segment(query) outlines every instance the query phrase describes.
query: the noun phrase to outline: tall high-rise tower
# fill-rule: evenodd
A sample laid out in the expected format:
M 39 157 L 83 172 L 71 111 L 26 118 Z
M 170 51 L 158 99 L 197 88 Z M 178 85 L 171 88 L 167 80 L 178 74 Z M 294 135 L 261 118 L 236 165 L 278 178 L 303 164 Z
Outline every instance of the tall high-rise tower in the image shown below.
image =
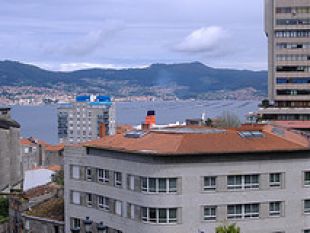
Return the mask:
M 310 0 L 265 0 L 265 29 L 268 40 L 268 68 L 269 72 L 268 85 L 269 87 L 268 94 L 270 105 L 259 111 L 264 120 L 310 120 Z

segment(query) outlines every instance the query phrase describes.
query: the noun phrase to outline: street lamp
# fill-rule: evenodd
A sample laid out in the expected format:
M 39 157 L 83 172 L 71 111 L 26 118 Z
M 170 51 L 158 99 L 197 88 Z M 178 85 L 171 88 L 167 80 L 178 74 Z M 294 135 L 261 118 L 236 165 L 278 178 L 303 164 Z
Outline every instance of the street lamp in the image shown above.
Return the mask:
M 97 225 L 97 229 L 98 233 L 106 233 L 107 231 L 107 226 L 104 225 L 103 222 L 101 222 Z
M 93 221 L 89 219 L 91 218 L 87 217 L 86 218 L 83 222 L 85 227 L 85 232 L 87 233 L 91 233 L 92 231 L 92 225 Z

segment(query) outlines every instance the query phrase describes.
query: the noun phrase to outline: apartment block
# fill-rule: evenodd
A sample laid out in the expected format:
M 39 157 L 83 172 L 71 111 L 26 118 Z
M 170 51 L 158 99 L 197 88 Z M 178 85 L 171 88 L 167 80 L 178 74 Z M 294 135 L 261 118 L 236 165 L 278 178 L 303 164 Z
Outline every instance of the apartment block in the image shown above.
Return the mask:
M 58 132 L 59 142 L 67 144 L 73 144 L 101 138 L 106 136 L 115 134 L 115 110 L 114 105 L 110 97 L 106 96 L 77 96 L 76 101 L 69 104 L 64 104 L 58 108 Z
M 66 232 L 80 232 L 135 233 L 183 233 L 196 232 L 213 233 L 216 227 L 225 223 L 236 223 L 243 233 L 305 233 L 310 231 L 310 160 L 309 141 L 298 134 L 276 127 L 259 125 L 255 127 L 228 130 L 199 127 L 183 127 L 155 129 L 146 132 L 140 131 L 133 131 L 90 142 L 82 147 L 65 147 L 65 218 Z
M 310 120 L 310 28 L 310 0 L 265 0 L 265 29 L 268 40 L 268 69 L 269 73 L 268 82 L 268 95 L 270 103 L 262 108 L 259 112 L 264 120 Z

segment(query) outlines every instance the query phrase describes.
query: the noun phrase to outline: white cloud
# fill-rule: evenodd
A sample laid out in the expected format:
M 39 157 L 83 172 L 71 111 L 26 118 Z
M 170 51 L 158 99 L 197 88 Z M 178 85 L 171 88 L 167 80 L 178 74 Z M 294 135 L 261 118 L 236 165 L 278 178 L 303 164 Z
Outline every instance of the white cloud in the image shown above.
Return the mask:
M 208 27 L 203 27 L 192 32 L 186 37 L 180 43 L 175 46 L 175 50 L 182 52 L 193 53 L 215 53 L 219 50 L 221 50 L 226 39 L 229 38 L 229 34 L 227 31 L 220 27 L 216 26 L 212 26 Z
M 113 64 L 93 63 L 82 62 L 70 63 L 66 63 L 56 64 L 48 63 L 33 62 L 28 64 L 34 64 L 44 69 L 55 71 L 61 71 L 66 72 L 79 70 L 88 69 L 98 68 L 103 69 L 113 69 L 118 70 L 132 68 L 145 68 L 150 66 L 148 65 L 129 65 Z
M 123 22 L 115 20 L 107 20 L 102 22 L 101 26 L 96 26 L 99 28 L 88 30 L 85 34 L 84 30 L 77 32 L 78 37 L 69 36 L 69 39 L 66 39 L 60 42 L 59 40 L 55 42 L 47 43 L 42 46 L 44 54 L 64 55 L 66 56 L 81 57 L 92 54 L 99 49 L 107 45 L 111 38 L 116 34 L 125 28 L 125 26 Z

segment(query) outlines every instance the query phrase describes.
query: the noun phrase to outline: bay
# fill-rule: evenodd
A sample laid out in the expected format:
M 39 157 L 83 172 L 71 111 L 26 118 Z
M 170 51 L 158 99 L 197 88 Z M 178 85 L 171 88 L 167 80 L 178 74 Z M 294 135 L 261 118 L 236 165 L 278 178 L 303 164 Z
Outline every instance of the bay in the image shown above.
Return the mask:
M 258 101 L 239 101 L 227 100 L 225 101 L 166 101 L 144 102 L 120 102 L 116 103 L 116 120 L 117 124 L 124 124 L 137 125 L 144 121 L 147 110 L 156 110 L 156 115 L 157 123 L 162 124 L 175 123 L 176 121 L 183 122 L 189 118 L 200 118 L 203 112 L 208 117 L 213 118 L 221 115 L 225 111 L 233 112 L 235 114 L 239 117 L 241 121 L 245 121 L 245 116 L 248 112 L 252 112 L 257 110 Z M 53 144 L 57 143 L 57 105 L 44 105 L 40 106 L 12 106 L 12 117 L 21 124 L 21 135 L 24 137 L 28 137 L 32 136 Z

